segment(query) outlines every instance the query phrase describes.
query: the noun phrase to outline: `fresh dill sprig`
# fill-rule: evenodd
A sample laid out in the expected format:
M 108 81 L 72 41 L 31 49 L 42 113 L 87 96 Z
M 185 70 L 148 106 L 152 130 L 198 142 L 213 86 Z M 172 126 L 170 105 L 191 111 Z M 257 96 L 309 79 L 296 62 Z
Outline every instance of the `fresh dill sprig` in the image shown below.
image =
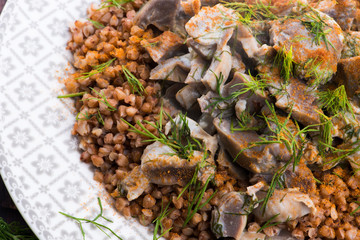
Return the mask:
M 355 210 L 350 213 L 350 216 L 352 216 L 357 212 L 360 210 L 360 206 L 358 206 Z M 354 201 L 356 204 L 360 205 L 360 202 L 358 201 Z
M 284 166 L 283 166 L 274 174 L 272 179 L 268 190 L 263 202 L 263 204 L 261 207 L 262 210 L 262 214 L 264 214 L 269 200 L 273 194 L 276 188 L 281 187 L 279 188 L 284 188 L 284 174 L 286 170 L 291 163 L 292 162 L 291 159 L 290 160 L 286 162 Z
M 206 151 L 199 164 L 198 162 L 193 175 L 191 179 L 185 186 L 178 196 L 177 199 L 179 199 L 187 190 L 188 192 L 188 198 L 189 204 L 187 210 L 187 215 L 185 220 L 183 224 L 183 227 L 185 227 L 195 214 L 207 204 L 214 197 L 217 192 L 217 190 L 203 203 L 201 205 L 201 202 L 210 182 L 213 176 L 214 175 L 210 175 L 207 179 L 204 185 L 200 182 L 202 181 L 198 181 L 198 174 L 201 168 L 205 167 L 207 156 L 208 158 L 208 154 Z M 191 195 L 192 192 L 192 197 Z
M 335 49 L 334 45 L 327 39 L 327 34 L 333 29 L 321 18 L 320 13 L 313 9 L 309 13 L 305 14 L 303 18 L 300 19 L 302 23 L 310 33 L 314 35 L 314 37 L 313 41 L 316 45 L 320 45 L 322 40 L 323 41 L 324 41 L 327 49 L 329 44 L 331 46 Z M 330 27 L 329 28 L 325 30 L 326 27 Z
M 320 66 L 322 65 L 323 61 L 318 61 L 317 56 L 316 58 L 312 58 L 307 61 L 304 66 L 304 70 L 306 70 L 304 77 L 312 80 L 311 81 L 310 88 L 317 88 L 323 83 L 325 78 L 326 78 L 326 71 L 319 71 Z
M 125 9 L 121 6 L 126 3 L 132 2 L 135 0 L 106 0 L 104 1 L 103 1 L 99 9 L 98 10 L 105 8 L 111 7 L 115 7 L 123 9 Z
M 158 135 L 151 132 L 139 121 L 137 121 L 137 125 L 141 128 L 139 129 L 131 124 L 124 119 L 121 120 L 126 123 L 130 127 L 129 131 L 131 131 L 144 136 L 149 139 L 142 140 L 145 142 L 153 142 L 157 141 L 169 147 L 176 152 L 176 153 L 180 158 L 189 159 L 192 157 L 195 150 L 203 150 L 202 144 L 196 139 L 190 136 L 190 131 L 187 120 L 186 115 L 179 114 L 179 122 L 175 122 L 168 114 L 168 116 L 171 122 L 171 134 L 167 136 L 164 132 L 159 124 L 154 124 L 148 121 L 144 120 L 143 122 L 152 126 L 157 130 Z M 159 117 L 162 119 L 162 116 Z
M 260 91 L 262 95 L 263 93 L 264 95 L 265 88 L 268 86 L 267 81 L 268 80 L 259 77 L 260 75 L 255 76 L 257 77 L 253 77 L 249 70 L 248 74 L 249 78 L 250 79 L 248 79 L 244 77 L 243 78 L 248 80 L 247 82 L 235 84 L 232 86 L 231 87 L 241 86 L 242 87 L 240 90 L 236 91 L 231 94 L 232 98 L 236 98 L 239 97 L 239 96 L 249 92 L 252 94 L 256 92 L 256 91 Z
M 81 112 L 78 113 L 76 117 L 76 120 L 89 120 L 95 115 L 93 114 L 89 114 L 87 110 L 85 113 L 85 114 Z M 84 117 L 80 117 L 80 113 L 81 115 Z
M 194 187 L 194 191 L 190 204 L 188 205 L 187 214 L 186 218 L 183 224 L 183 227 L 185 227 L 195 214 L 207 204 L 208 204 L 213 197 L 214 197 L 217 192 L 217 190 L 213 192 L 211 196 L 204 202 L 201 205 L 201 202 L 209 184 L 212 177 L 212 174 L 207 180 L 203 186 L 201 186 L 201 182 L 197 182 Z M 189 193 L 189 202 L 190 200 L 190 191 Z
M 321 185 L 323 184 L 320 180 L 314 177 L 313 178 L 315 181 L 316 182 Z
M 357 141 L 351 144 L 350 147 L 355 146 L 357 147 L 345 149 L 336 148 L 330 145 L 320 142 L 319 144 L 323 144 L 325 147 L 329 148 L 334 154 L 345 153 L 331 160 L 324 163 L 323 164 L 323 165 L 332 164 L 336 164 L 342 160 L 355 153 L 359 151 L 360 149 L 360 140 L 357 140 Z
M 157 46 L 160 42 L 161 41 L 151 42 L 151 43 L 147 41 L 146 40 L 147 43 L 146 44 L 142 44 L 142 47 L 146 48 L 149 47 L 153 47 Z
M 275 222 L 271 223 L 271 221 L 272 221 L 281 214 L 279 213 L 273 216 L 267 221 L 258 229 L 257 233 L 259 233 L 265 229 L 272 226 L 275 226 L 281 223 L 282 222 Z
M 325 145 L 320 143 L 319 148 L 320 153 L 324 155 L 325 153 L 328 149 L 326 146 L 331 146 L 333 141 L 332 135 L 332 131 L 334 128 L 334 126 L 331 120 L 331 118 L 327 117 L 325 114 L 321 113 L 319 113 L 320 117 L 320 120 L 322 124 L 320 127 L 320 136 L 321 142 L 325 143 Z
M 294 68 L 296 63 L 295 63 L 293 59 L 293 54 L 292 47 L 291 45 L 289 50 L 288 51 L 284 45 L 277 53 L 274 60 L 274 64 L 280 68 L 280 76 L 284 79 L 286 83 L 288 82 L 291 76 L 293 76 Z
M 238 127 L 234 127 L 234 121 L 235 120 L 231 119 L 230 127 L 230 131 L 233 133 L 235 131 L 248 131 L 252 130 L 256 131 L 260 129 L 263 126 L 255 126 L 249 127 L 249 125 L 254 117 L 254 115 L 251 115 L 248 111 L 244 110 L 246 111 L 241 112 L 236 120 Z
M 71 94 L 61 95 L 57 96 L 57 98 L 61 99 L 62 98 L 66 98 L 77 97 L 82 96 L 87 92 L 81 92 L 77 93 L 73 93 Z
M 262 21 L 263 20 L 275 20 L 279 18 L 275 15 L 275 14 L 271 12 L 271 8 L 275 8 L 269 4 L 270 5 L 265 5 L 262 1 L 258 0 L 255 4 L 249 4 L 241 2 L 233 2 L 221 1 L 221 2 L 225 7 L 230 8 L 234 10 L 238 13 L 238 20 L 246 25 L 248 25 L 254 20 Z
M 213 112 L 216 108 L 220 110 L 225 110 L 234 105 L 238 97 L 242 95 L 250 92 L 252 94 L 256 92 L 256 91 L 260 91 L 262 95 L 263 93 L 264 95 L 265 89 L 268 85 L 266 79 L 263 79 L 259 77 L 259 75 L 255 76 L 255 77 L 251 75 L 250 70 L 248 73 L 249 78 L 243 77 L 245 79 L 249 81 L 241 83 L 235 84 L 230 88 L 241 86 L 241 89 L 238 90 L 231 93 L 229 96 L 225 97 L 222 94 L 220 89 L 224 80 L 224 76 L 220 72 L 219 76 L 215 75 L 216 79 L 217 86 L 216 87 L 216 91 L 219 96 L 219 97 L 214 98 L 212 102 L 205 108 L 208 109 L 212 109 Z M 227 103 L 227 104 L 226 108 L 222 109 L 220 106 L 221 103 Z
M 5 222 L 3 218 L 0 217 L 0 239 L 5 240 L 38 240 L 38 239 L 32 232 L 29 228 L 21 226 L 20 223 L 16 222 L 9 223 Z
M 172 229 L 172 227 L 164 231 L 162 223 L 162 221 L 170 212 L 170 210 L 168 210 L 169 206 L 171 202 L 170 200 L 164 209 L 164 207 L 163 201 L 161 205 L 161 210 L 159 216 L 152 222 L 156 224 L 155 225 L 153 235 L 153 240 L 157 240 L 159 239 Z M 160 232 L 160 236 L 158 238 L 157 235 L 159 230 L 159 226 L 161 230 Z
M 101 123 L 104 127 L 105 123 L 99 110 L 98 108 L 98 114 L 96 116 L 97 119 L 99 123 Z
M 92 220 L 84 218 L 80 218 L 72 216 L 68 214 L 62 212 L 58 212 L 61 214 L 67 217 L 76 221 L 79 225 L 83 238 L 83 240 L 85 240 L 85 234 L 82 223 L 89 223 L 93 225 L 103 232 L 108 238 L 111 238 L 109 234 L 104 231 L 105 229 L 109 231 L 118 239 L 122 240 L 122 238 L 116 234 L 113 230 L 106 226 L 96 221 L 101 218 L 111 223 L 113 222 L 113 221 L 103 216 L 103 209 L 100 198 L 96 198 L 98 199 L 98 204 L 100 209 L 100 213 Z
M 195 186 L 197 182 L 197 179 L 199 170 L 205 166 L 206 161 L 205 161 L 208 156 L 208 154 L 206 151 L 202 158 L 200 162 L 201 163 L 198 163 L 196 167 L 193 175 L 191 179 L 185 186 L 179 194 L 177 198 L 178 200 L 186 191 L 187 190 L 193 188 L 193 186 Z
M 323 91 L 318 93 L 320 107 L 330 112 L 335 115 L 339 113 L 341 113 L 350 112 L 352 115 L 354 119 L 355 117 L 352 107 L 348 99 L 344 84 L 342 85 L 340 86 L 334 90 L 329 90 Z
M 88 17 L 88 21 L 90 21 L 92 23 L 95 28 L 100 29 L 105 27 L 103 24 L 97 21 L 93 20 L 89 18 Z
M 143 95 L 141 94 L 146 93 L 144 86 L 141 83 L 125 66 L 122 66 L 122 69 L 126 79 L 132 88 L 133 93 L 135 91 L 139 93 L 137 94 Z
M 99 65 L 93 66 L 92 67 L 93 69 L 89 72 L 81 73 L 82 76 L 81 76 L 75 79 L 85 79 L 95 75 L 101 73 L 107 69 L 116 59 L 117 58 L 114 58 L 106 62 Z
M 117 109 L 117 108 L 112 106 L 108 101 L 105 95 L 101 93 L 100 93 L 93 88 L 89 88 L 93 91 L 99 96 L 101 97 L 99 98 L 90 98 L 86 99 L 89 100 L 93 99 L 103 103 L 107 106 L 109 111 L 116 111 Z
M 295 168 L 299 163 L 303 155 L 306 141 L 306 134 L 311 132 L 315 132 L 320 131 L 316 128 L 324 123 L 309 125 L 302 129 L 301 130 L 296 121 L 294 121 L 295 129 L 291 129 L 286 125 L 289 123 L 293 108 L 291 107 L 290 111 L 287 117 L 283 121 L 277 116 L 274 105 L 266 101 L 266 103 L 272 115 L 268 116 L 262 115 L 269 129 L 273 134 L 266 137 L 260 137 L 261 141 L 253 143 L 247 149 L 260 145 L 267 144 L 276 143 L 280 143 L 285 145 L 291 156 L 289 160 L 274 174 L 262 206 L 263 213 L 265 212 L 267 204 L 270 198 L 277 187 L 283 187 L 282 179 L 284 173 L 291 164 L 293 165 L 293 171 L 295 171 Z M 239 152 L 240 154 L 243 150 Z

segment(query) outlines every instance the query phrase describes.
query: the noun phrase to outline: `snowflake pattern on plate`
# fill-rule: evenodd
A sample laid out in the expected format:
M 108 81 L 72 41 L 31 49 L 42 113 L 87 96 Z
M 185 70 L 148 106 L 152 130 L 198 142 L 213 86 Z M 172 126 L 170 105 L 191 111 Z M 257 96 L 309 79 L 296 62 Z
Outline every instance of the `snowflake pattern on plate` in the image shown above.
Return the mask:
M 24 41 L 20 43 L 19 47 L 23 50 L 22 53 L 26 56 L 28 55 L 37 56 L 39 52 L 43 47 L 43 46 L 39 44 L 39 39 L 38 37 L 34 37 L 34 38 L 26 36 L 24 39 Z
M 5 102 L 1 102 L 0 105 L 0 122 L 4 122 L 4 121 L 6 117 L 9 113 L 9 110 L 7 108 L 7 103 Z
M 43 123 L 43 127 L 51 126 L 56 127 L 58 127 L 60 123 L 60 121 L 64 119 L 64 118 L 61 113 L 61 110 L 59 109 L 53 109 L 49 107 L 47 107 L 41 115 L 40 113 L 40 118 L 41 118 Z
M 36 173 L 40 175 L 42 174 L 46 174 L 50 176 L 52 175 L 52 172 L 54 168 L 57 168 L 58 164 L 57 165 L 54 161 L 54 156 L 51 155 L 46 157 L 44 155 L 40 154 L 37 158 L 37 160 L 32 162 L 32 164 L 36 169 Z
M 20 129 L 17 127 L 14 128 L 13 133 L 8 136 L 12 143 L 12 147 L 19 147 L 24 148 L 26 149 L 29 143 L 33 138 L 34 137 L 30 136 L 30 130 L 29 128 L 25 129 Z
M 1 63 L 1 69 L 2 73 L 6 76 L 9 76 L 11 71 L 15 69 L 15 67 L 12 63 L 12 59 L 9 57 L 5 58 Z
M 31 102 L 33 101 L 35 96 L 39 93 L 37 89 L 36 90 L 36 85 L 34 82 L 29 84 L 28 84 L 24 82 L 20 82 L 19 87 L 15 89 L 15 92 L 18 96 L 17 100 L 22 101 L 26 100 Z
M 51 221 L 51 218 L 55 216 L 55 212 L 53 212 L 51 208 L 52 208 L 50 203 L 43 204 L 38 202 L 35 204 L 37 211 L 38 209 L 39 215 L 42 219 L 43 219 L 48 223 L 52 222 Z
M 48 1 L 42 0 L 30 0 L 32 1 L 28 1 L 24 2 L 28 5 L 30 11 L 34 11 L 41 12 L 47 5 L 48 7 Z
M 66 202 L 72 200 L 76 202 L 79 198 L 84 192 L 84 190 L 80 188 L 81 184 L 80 182 L 70 182 L 66 180 L 64 183 L 64 187 L 59 189 L 59 192 L 63 194 L 63 200 Z
M 66 104 L 55 97 L 61 94 L 61 86 L 57 77 L 65 76 L 64 70 L 72 56 L 64 49 L 69 38 L 68 25 L 78 19 L 85 19 L 86 9 L 93 2 L 98 4 L 101 0 L 31 0 L 27 1 L 17 0 L 8 0 L 0 17 L 0 80 L 0 122 L 5 124 L 0 124 L 0 173 L 17 207 L 29 225 L 40 240 L 81 240 L 82 236 L 78 224 L 58 213 L 65 212 L 75 216 L 84 217 L 98 213 L 97 196 L 101 197 L 106 216 L 113 220 L 112 229 L 117 229 L 119 234 L 124 240 L 152 238 L 147 229 L 133 220 L 129 221 L 116 212 L 110 199 L 103 187 L 94 181 L 92 169 L 86 164 L 81 162 L 77 138 L 71 135 L 71 131 L 75 117 L 69 113 L 68 106 L 71 100 L 67 99 Z M 108 239 L 99 229 L 89 227 L 86 230 L 86 239 Z

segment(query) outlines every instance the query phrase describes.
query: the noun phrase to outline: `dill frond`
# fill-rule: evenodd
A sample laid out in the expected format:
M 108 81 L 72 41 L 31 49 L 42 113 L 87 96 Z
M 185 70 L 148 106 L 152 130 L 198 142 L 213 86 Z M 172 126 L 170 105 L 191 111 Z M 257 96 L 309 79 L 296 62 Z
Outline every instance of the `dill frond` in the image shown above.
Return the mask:
M 350 147 L 351 148 L 344 149 L 336 148 L 330 145 L 328 145 L 324 143 L 319 143 L 321 144 L 325 145 L 324 146 L 329 148 L 332 152 L 339 155 L 338 157 L 335 158 L 324 163 L 322 164 L 325 165 L 332 164 L 336 164 L 345 159 L 349 156 L 359 151 L 360 151 L 360 140 L 357 140 L 357 141 L 351 144 Z M 341 155 L 338 154 L 343 154 Z
M 265 212 L 266 206 L 275 189 L 279 187 L 283 188 L 283 175 L 287 168 L 292 164 L 293 168 L 293 171 L 295 171 L 295 167 L 299 164 L 301 159 L 303 155 L 304 150 L 306 141 L 306 135 L 311 132 L 315 132 L 320 131 L 316 128 L 324 123 L 309 125 L 302 129 L 301 130 L 296 121 L 294 121 L 295 129 L 290 129 L 287 125 L 290 120 L 292 113 L 292 107 L 287 117 L 282 121 L 276 114 L 275 108 L 273 104 L 269 104 L 266 100 L 267 105 L 272 115 L 268 116 L 263 115 L 263 117 L 273 135 L 269 135 L 267 138 L 261 137 L 262 141 L 253 143 L 251 146 L 252 147 L 259 145 L 274 143 L 283 143 L 291 155 L 291 157 L 273 176 L 269 189 L 265 198 L 264 199 L 264 203 L 262 206 L 263 213 Z M 274 123 L 272 124 L 276 126 L 271 126 L 270 123 Z
M 68 98 L 82 96 L 87 92 L 78 92 L 80 93 L 75 93 L 64 95 L 57 96 L 57 98 L 60 98 L 58 99 L 63 98 Z
M 280 68 L 280 76 L 284 79 L 287 84 L 291 76 L 293 76 L 295 64 L 296 64 L 293 59 L 293 54 L 292 47 L 291 45 L 289 50 L 288 51 L 284 45 L 283 48 L 278 51 L 276 55 L 274 60 L 274 64 Z
M 325 146 L 331 146 L 333 142 L 332 133 L 333 128 L 334 130 L 334 126 L 331 120 L 332 119 L 328 117 L 324 114 L 322 113 L 318 113 L 320 114 L 320 120 L 322 124 L 320 127 L 320 138 L 322 143 L 326 143 L 324 144 L 320 144 L 319 146 L 319 150 L 322 155 L 326 154 L 325 153 L 329 148 Z
M 117 239 L 122 240 L 122 238 L 116 234 L 113 230 L 106 226 L 96 221 L 101 218 L 108 222 L 112 223 L 113 221 L 103 216 L 103 209 L 100 198 L 96 198 L 98 199 L 98 204 L 100 209 L 100 213 L 92 220 L 84 218 L 80 218 L 72 216 L 68 214 L 62 212 L 58 212 L 61 214 L 71 219 L 72 219 L 78 223 L 81 231 L 82 237 L 83 235 L 83 240 L 85 240 L 85 234 L 82 223 L 89 223 L 91 224 L 103 232 L 107 237 L 111 238 L 109 234 L 104 231 L 105 230 L 111 231 L 110 232 L 111 234 L 117 238 Z
M 240 86 L 243 88 L 239 90 L 234 92 L 231 94 L 232 98 L 236 98 L 239 96 L 249 92 L 251 93 L 255 93 L 257 91 L 261 92 L 261 94 L 265 94 L 265 88 L 268 87 L 267 80 L 262 78 L 259 78 L 259 75 L 255 76 L 257 77 L 253 77 L 249 70 L 248 74 L 250 78 L 248 79 L 250 80 L 244 83 L 234 84 L 231 88 L 233 87 Z
M 320 66 L 322 65 L 323 61 L 318 61 L 316 56 L 316 58 L 309 59 L 305 64 L 304 66 L 304 70 L 306 70 L 305 76 L 303 77 L 310 79 L 311 82 L 310 87 L 311 88 L 317 89 L 324 81 L 327 77 L 326 75 L 326 71 L 319 71 Z
M 178 200 L 187 190 L 189 194 L 188 199 L 189 203 L 187 211 L 187 215 L 185 220 L 183 224 L 183 227 L 185 227 L 195 214 L 207 204 L 214 197 L 217 192 L 217 190 L 203 203 L 201 204 L 204 194 L 207 189 L 210 182 L 213 176 L 214 175 L 210 175 L 206 181 L 205 184 L 202 185 L 201 181 L 198 181 L 198 174 L 201 168 L 205 167 L 207 156 L 208 158 L 208 154 L 206 151 L 199 164 L 198 162 L 193 175 L 191 179 L 183 189 L 180 193 L 177 198 Z
M 275 20 L 279 18 L 275 15 L 275 14 L 271 12 L 271 8 L 275 8 L 269 4 L 270 5 L 266 5 L 261 1 L 256 1 L 256 3 L 252 5 L 241 2 L 233 2 L 221 1 L 221 2 L 225 7 L 230 8 L 234 10 L 238 13 L 238 20 L 246 25 L 248 25 L 254 20 L 262 21 L 263 20 Z
M 354 214 L 356 213 L 360 210 L 360 206 L 358 206 L 355 210 L 350 213 L 350 216 L 356 215 Z M 358 201 L 353 201 L 357 204 L 360 205 L 360 202 Z
M 21 226 L 20 223 L 16 222 L 9 223 L 5 222 L 3 218 L 0 217 L 0 239 L 5 240 L 38 240 L 38 239 L 32 232 L 29 228 Z
M 217 192 L 217 190 L 215 190 L 213 194 L 203 203 L 201 205 L 201 202 L 207 189 L 209 184 L 212 177 L 212 174 L 207 180 L 203 186 L 201 186 L 201 182 L 197 182 L 194 187 L 194 192 L 191 200 L 188 206 L 187 212 L 187 216 L 184 222 L 183 227 L 185 227 L 195 214 L 207 204 L 208 204 L 213 197 L 214 197 Z M 190 194 L 189 192 L 189 196 L 190 198 Z
M 116 7 L 118 8 L 125 9 L 121 6 L 126 3 L 132 2 L 135 0 L 106 0 L 104 1 L 103 1 L 98 10 L 105 8 L 112 7 Z
M 185 159 L 189 159 L 192 157 L 195 150 L 203 150 L 204 146 L 196 139 L 190 136 L 190 131 L 186 117 L 186 115 L 180 114 L 179 115 L 180 122 L 175 122 L 168 114 L 171 124 L 171 134 L 167 136 L 163 131 L 161 125 L 160 127 L 158 123 L 154 124 L 145 120 L 144 119 L 144 123 L 149 124 L 157 130 L 158 136 L 148 130 L 140 121 L 137 121 L 137 125 L 141 128 L 139 129 L 131 124 L 124 119 L 121 120 L 126 123 L 130 127 L 129 131 L 134 132 L 143 136 L 147 138 L 144 142 L 153 142 L 157 141 L 169 147 L 176 152 L 179 157 Z M 163 116 L 160 116 L 160 119 L 163 119 Z
M 117 109 L 117 108 L 112 106 L 108 101 L 104 94 L 101 93 L 97 91 L 93 88 L 90 87 L 91 90 L 95 92 L 99 97 L 100 95 L 100 98 L 90 98 L 86 99 L 89 100 L 93 99 L 103 103 L 107 106 L 109 111 L 116 111 Z
M 122 69 L 126 79 L 129 84 L 132 88 L 133 93 L 135 90 L 139 95 L 143 95 L 141 94 L 146 93 L 146 91 L 144 87 L 138 79 L 124 66 L 122 66 Z
M 162 220 L 171 212 L 168 209 L 170 205 L 171 201 L 169 201 L 167 205 L 164 207 L 163 201 L 161 204 L 161 210 L 159 216 L 152 222 L 156 224 L 155 225 L 153 235 L 153 240 L 157 240 L 159 239 L 172 229 L 172 227 L 168 229 L 165 232 L 162 224 Z M 160 227 L 160 235 L 158 238 L 157 236 L 159 229 Z
M 316 45 L 320 45 L 322 40 L 323 41 L 324 41 L 327 49 L 329 44 L 331 46 L 335 49 L 334 45 L 327 39 L 327 34 L 333 29 L 321 18 L 320 13 L 313 9 L 309 13 L 305 14 L 303 18 L 300 19 L 302 23 L 306 28 L 314 37 L 313 41 Z M 326 26 L 327 27 L 329 28 L 325 30 Z
M 114 58 L 106 62 L 96 66 L 91 67 L 94 69 L 89 72 L 81 73 L 82 76 L 75 79 L 85 79 L 95 75 L 101 73 L 107 69 L 112 63 L 113 62 L 114 62 L 116 58 Z
M 236 122 L 238 126 L 239 127 L 234 127 L 234 122 L 232 118 L 230 125 L 230 130 L 233 134 L 234 131 L 248 131 L 252 130 L 256 131 L 260 129 L 263 126 L 257 126 L 249 127 L 249 125 L 254 117 L 254 115 L 251 115 L 248 111 L 244 111 L 239 114 L 238 118 L 236 118 Z
M 93 114 L 89 114 L 87 110 L 85 114 L 81 112 L 78 113 L 76 117 L 76 120 L 89 120 L 95 115 Z M 80 117 L 80 113 L 83 117 L 83 118 Z
M 342 85 L 337 88 L 333 90 L 329 90 L 323 91 L 318 93 L 320 107 L 331 113 L 335 115 L 339 113 L 341 113 L 350 112 L 355 119 L 355 116 L 352 107 L 348 99 L 344 85 Z
M 101 123 L 104 127 L 105 123 L 99 110 L 98 108 L 98 114 L 96 116 L 97 119 L 99 123 Z
M 273 216 L 267 221 L 258 229 L 257 233 L 259 233 L 265 229 L 272 226 L 277 226 L 275 225 L 281 224 L 281 222 L 277 222 L 271 223 L 276 217 L 280 215 L 280 213 L 277 214 Z
M 90 21 L 92 23 L 95 28 L 100 29 L 105 27 L 103 24 L 97 21 L 93 20 L 89 18 L 88 17 L 88 21 Z
M 218 77 L 217 75 L 216 78 L 217 84 L 216 91 L 219 96 L 219 97 L 214 98 L 212 102 L 205 108 L 208 109 L 212 109 L 213 112 L 216 108 L 220 110 L 225 110 L 233 106 L 237 100 L 239 96 L 250 92 L 252 94 L 256 92 L 257 91 L 261 92 L 261 94 L 265 94 L 265 89 L 268 85 L 266 79 L 259 78 L 260 74 L 255 77 L 251 75 L 250 70 L 249 72 L 249 81 L 243 83 L 235 84 L 230 88 L 232 88 L 238 86 L 239 86 L 243 87 L 239 90 L 233 92 L 228 96 L 226 97 L 222 96 L 220 87 L 222 86 L 223 80 L 223 76 L 221 72 Z M 228 101 L 227 108 L 223 109 L 218 106 L 222 103 L 226 103 Z M 246 79 L 248 78 L 243 77 Z

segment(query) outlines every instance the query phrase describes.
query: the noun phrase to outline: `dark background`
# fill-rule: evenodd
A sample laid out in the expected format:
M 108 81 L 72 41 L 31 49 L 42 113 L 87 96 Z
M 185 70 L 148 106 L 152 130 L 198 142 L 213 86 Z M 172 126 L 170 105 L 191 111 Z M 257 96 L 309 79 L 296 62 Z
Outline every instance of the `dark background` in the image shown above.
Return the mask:
M 7 0 L 0 0 L 0 14 L 1 12 L 3 7 L 6 1 Z
M 20 222 L 23 226 L 27 226 L 25 222 L 19 212 L 16 208 L 9 195 L 3 182 L 1 176 L 0 178 L 0 217 L 1 217 L 8 223 L 15 221 Z M 0 15 L 1 13 L 3 8 L 6 2 L 6 0 L 0 0 Z

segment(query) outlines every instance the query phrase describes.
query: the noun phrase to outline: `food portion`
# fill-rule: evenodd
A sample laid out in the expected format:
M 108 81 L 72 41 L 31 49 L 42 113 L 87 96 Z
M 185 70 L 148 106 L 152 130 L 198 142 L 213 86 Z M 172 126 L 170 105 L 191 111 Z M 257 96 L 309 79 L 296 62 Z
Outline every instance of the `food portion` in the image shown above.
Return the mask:
M 72 63 L 76 70 L 64 83 L 69 94 L 61 97 L 76 97 L 75 105 L 78 112 L 72 132 L 80 140 L 81 160 L 95 166 L 94 180 L 101 182 L 114 199 L 116 209 L 124 216 L 137 218 L 142 225 L 151 226 L 155 239 L 162 237 L 173 240 L 188 239 L 329 239 L 360 239 L 360 197 L 359 152 L 360 107 L 359 102 L 360 36 L 359 21 L 360 3 L 353 0 L 333 1 L 273 1 L 259 0 L 229 1 L 185 0 L 105 0 L 99 6 L 93 5 L 88 8 L 88 21 L 77 21 L 70 29 L 72 36 L 66 48 L 75 56 Z

